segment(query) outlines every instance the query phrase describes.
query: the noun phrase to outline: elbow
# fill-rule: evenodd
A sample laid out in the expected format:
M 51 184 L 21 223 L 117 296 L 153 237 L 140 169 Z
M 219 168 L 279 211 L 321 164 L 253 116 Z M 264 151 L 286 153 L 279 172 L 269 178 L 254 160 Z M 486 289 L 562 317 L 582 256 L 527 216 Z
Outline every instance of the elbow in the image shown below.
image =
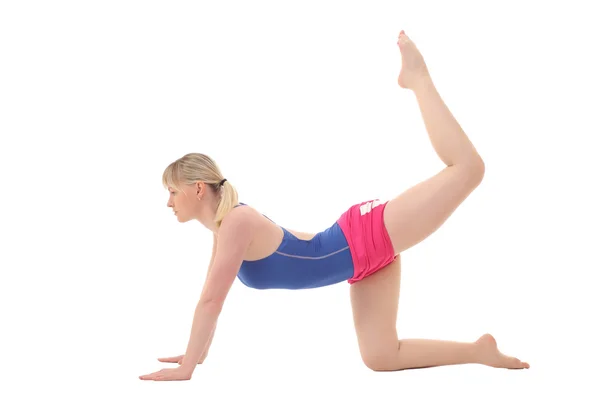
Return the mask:
M 198 306 L 198 308 L 203 310 L 213 312 L 220 313 L 223 307 L 223 303 L 220 299 L 209 297 L 205 298 L 203 298 L 199 301 Z

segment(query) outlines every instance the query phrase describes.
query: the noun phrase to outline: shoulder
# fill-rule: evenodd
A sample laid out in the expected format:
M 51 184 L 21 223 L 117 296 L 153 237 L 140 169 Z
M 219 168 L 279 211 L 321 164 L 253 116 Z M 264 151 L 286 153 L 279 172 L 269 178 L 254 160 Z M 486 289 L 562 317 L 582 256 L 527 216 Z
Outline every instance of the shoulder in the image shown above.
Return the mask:
M 220 270 L 239 267 L 243 261 L 246 251 L 253 241 L 257 234 L 259 224 L 254 211 L 250 208 L 245 206 L 243 207 L 237 207 L 229 211 L 223 219 L 220 226 L 214 235 L 215 269 Z
M 246 205 L 236 207 L 227 213 L 222 222 L 224 224 L 252 224 L 257 222 L 259 216 L 258 212 L 251 207 Z
M 259 225 L 260 219 L 260 214 L 255 210 L 249 206 L 244 206 L 234 207 L 222 220 L 218 236 L 233 234 L 239 237 L 241 235 L 252 235 Z

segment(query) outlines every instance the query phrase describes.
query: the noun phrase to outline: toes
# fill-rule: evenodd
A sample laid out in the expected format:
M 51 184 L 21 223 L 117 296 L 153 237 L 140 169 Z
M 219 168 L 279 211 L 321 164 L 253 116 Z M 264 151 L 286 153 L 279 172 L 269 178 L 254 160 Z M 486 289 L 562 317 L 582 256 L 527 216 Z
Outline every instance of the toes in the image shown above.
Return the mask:
M 511 367 L 514 368 L 520 369 L 525 368 L 529 368 L 529 364 L 525 362 L 523 362 L 519 359 L 515 357 L 511 358 Z

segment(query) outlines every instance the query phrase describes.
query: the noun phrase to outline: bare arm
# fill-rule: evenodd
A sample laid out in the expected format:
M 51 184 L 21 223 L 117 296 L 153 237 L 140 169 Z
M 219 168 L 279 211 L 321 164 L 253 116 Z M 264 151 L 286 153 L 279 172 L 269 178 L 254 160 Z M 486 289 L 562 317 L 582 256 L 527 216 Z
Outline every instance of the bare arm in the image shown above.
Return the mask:
M 204 285 L 200 299 L 195 310 L 190 337 L 186 353 L 182 362 L 182 367 L 188 369 L 193 372 L 209 342 L 210 337 L 214 330 L 228 293 L 236 277 L 243 260 L 244 254 L 252 239 L 256 219 L 251 216 L 249 209 L 241 207 L 231 211 L 225 218 L 219 230 L 219 239 L 217 243 L 214 261 Z
M 218 238 L 216 234 L 213 234 L 213 241 L 212 254 L 206 276 L 205 281 L 207 280 L 212 268 L 214 262 L 216 251 Z M 213 339 L 216 328 L 216 323 L 215 327 L 212 331 L 209 337 L 208 342 L 202 353 L 198 362 L 203 363 L 207 356 Z

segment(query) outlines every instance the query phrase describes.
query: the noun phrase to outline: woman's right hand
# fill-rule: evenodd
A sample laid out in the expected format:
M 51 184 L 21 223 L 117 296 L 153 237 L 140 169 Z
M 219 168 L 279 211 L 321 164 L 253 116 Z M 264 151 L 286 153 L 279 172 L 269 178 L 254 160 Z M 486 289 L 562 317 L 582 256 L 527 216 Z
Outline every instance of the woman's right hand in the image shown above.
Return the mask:
M 158 361 L 162 362 L 171 363 L 177 363 L 181 366 L 184 356 L 185 355 L 181 355 L 179 356 L 162 358 L 158 358 Z M 202 360 L 201 359 L 198 363 L 198 364 L 202 364 Z

